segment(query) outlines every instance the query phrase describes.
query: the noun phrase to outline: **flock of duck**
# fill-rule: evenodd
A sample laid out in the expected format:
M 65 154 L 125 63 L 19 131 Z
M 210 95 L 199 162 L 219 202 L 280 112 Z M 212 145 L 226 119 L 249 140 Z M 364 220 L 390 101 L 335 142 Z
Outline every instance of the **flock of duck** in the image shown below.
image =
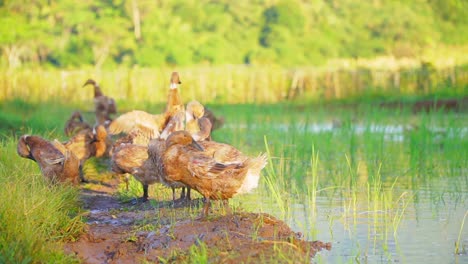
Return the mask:
M 66 183 L 77 185 L 81 182 L 86 182 L 83 171 L 84 162 L 91 157 L 106 157 L 110 159 L 111 170 L 118 174 L 131 174 L 143 185 L 143 195 L 139 200 L 143 202 L 148 201 L 148 185 L 160 183 L 172 189 L 173 201 L 176 202 L 175 189 L 182 188 L 180 200 L 190 200 L 190 190 L 194 189 L 204 197 L 203 217 L 208 214 L 211 200 L 222 200 L 226 206 L 229 199 L 238 194 L 247 193 L 257 187 L 261 171 L 266 165 L 266 155 L 262 154 L 257 157 L 248 157 L 231 145 L 217 142 L 211 140 L 211 132 L 225 121 L 221 118 L 217 118 L 199 102 L 193 101 L 184 106 L 179 91 L 180 80 L 177 71 L 171 75 L 167 106 L 162 114 L 152 114 L 138 110 L 131 111 L 112 119 L 111 115 L 117 114 L 115 100 L 103 94 L 98 84 L 93 80 L 86 81 L 84 85 L 94 85 L 94 100 L 96 123 L 93 127 L 85 122 L 80 112 L 74 112 L 65 125 L 65 135 L 69 137 L 69 141 L 61 142 L 57 140 L 49 141 L 38 136 L 30 135 L 22 135 L 18 142 L 17 151 L 20 156 L 34 161 L 38 164 L 45 179 L 53 184 Z

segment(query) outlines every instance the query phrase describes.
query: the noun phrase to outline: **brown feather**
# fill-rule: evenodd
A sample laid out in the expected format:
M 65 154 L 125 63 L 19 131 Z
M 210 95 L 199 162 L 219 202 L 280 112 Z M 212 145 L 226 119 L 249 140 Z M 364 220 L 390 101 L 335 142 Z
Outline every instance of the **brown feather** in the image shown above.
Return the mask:
M 79 159 L 71 152 L 67 150 L 62 146 L 57 147 L 52 143 L 37 136 L 24 135 L 19 140 L 17 149 L 20 156 L 34 160 L 39 166 L 44 177 L 51 183 L 58 183 L 56 182 L 64 183 L 68 182 L 74 184 L 78 184 L 79 172 Z

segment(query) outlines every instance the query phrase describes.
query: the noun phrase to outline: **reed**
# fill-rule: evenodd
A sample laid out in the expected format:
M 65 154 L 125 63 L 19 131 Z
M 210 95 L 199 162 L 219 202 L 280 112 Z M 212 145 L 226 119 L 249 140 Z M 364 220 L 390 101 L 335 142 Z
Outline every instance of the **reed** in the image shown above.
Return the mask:
M 468 209 L 464 215 L 460 228 L 457 241 L 456 240 L 455 247 L 455 254 L 463 254 L 461 253 L 465 250 L 464 247 L 461 246 L 460 242 L 463 230 L 466 217 L 468 214 Z
M 398 63 L 390 67 L 382 67 L 367 63 L 347 63 L 321 68 L 308 67 L 296 68 L 284 68 L 272 66 L 254 66 L 236 65 L 189 68 L 178 68 L 182 78 L 182 96 L 185 101 L 196 99 L 204 103 L 274 103 L 291 100 L 306 102 L 312 100 L 343 100 L 351 98 L 382 98 L 386 96 L 425 96 L 429 95 L 450 96 L 466 96 L 465 88 L 468 83 L 466 75 L 468 65 L 446 64 L 439 65 L 418 62 L 413 64 Z M 94 78 L 100 83 L 104 93 L 109 95 L 121 102 L 140 102 L 163 103 L 166 99 L 170 73 L 175 69 L 168 68 L 152 69 L 135 67 L 104 71 L 97 69 L 63 70 L 51 69 L 22 69 L 12 70 L 0 69 L 0 81 L 3 90 L 0 94 L 0 100 L 11 100 L 15 98 L 27 98 L 31 101 L 42 102 L 53 100 L 62 100 L 75 103 L 92 100 L 92 92 L 90 87 L 81 87 L 87 78 Z
M 284 158 L 279 158 L 279 167 L 275 167 L 275 163 L 272 158 L 270 150 L 268 146 L 268 142 L 266 137 L 264 137 L 266 151 L 268 156 L 267 172 L 264 178 L 268 189 L 268 192 L 275 201 L 278 207 L 277 207 L 280 211 L 282 219 L 286 219 L 288 213 L 285 194 L 283 191 L 284 189 Z

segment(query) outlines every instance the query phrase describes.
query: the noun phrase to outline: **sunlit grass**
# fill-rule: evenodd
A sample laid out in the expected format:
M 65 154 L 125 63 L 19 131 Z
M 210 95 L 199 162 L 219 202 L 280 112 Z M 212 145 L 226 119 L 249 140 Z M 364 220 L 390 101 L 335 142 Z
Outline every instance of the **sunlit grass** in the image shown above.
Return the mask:
M 88 78 L 94 78 L 99 82 L 104 93 L 111 96 L 121 103 L 139 103 L 143 102 L 162 103 L 166 100 L 170 74 L 175 70 L 180 72 L 182 83 L 181 89 L 184 101 L 196 99 L 203 103 L 231 104 L 248 103 L 275 103 L 291 100 L 306 102 L 314 101 L 377 99 L 420 96 L 425 96 L 441 98 L 466 95 L 465 88 L 468 81 L 462 73 L 466 71 L 467 65 L 443 65 L 439 68 L 417 62 L 410 65 L 396 65 L 388 67 L 347 62 L 333 67 L 317 68 L 312 67 L 286 68 L 275 66 L 257 66 L 233 65 L 209 67 L 167 68 L 121 68 L 114 70 L 104 71 L 91 68 L 78 70 L 34 69 L 0 70 L 0 82 L 3 86 L 0 95 L 0 100 L 10 100 L 16 98 L 26 98 L 33 102 L 55 101 L 78 103 L 93 99 L 92 87 L 81 87 Z
M 9 140 L 1 143 L 0 152 L 0 201 L 0 258 L 0 263 L 71 263 L 78 262 L 72 257 L 65 255 L 60 245 L 65 241 L 75 239 L 81 232 L 83 226 L 78 205 L 78 190 L 70 186 L 49 186 L 44 180 L 37 166 L 34 162 L 20 158 L 16 153 L 15 140 Z

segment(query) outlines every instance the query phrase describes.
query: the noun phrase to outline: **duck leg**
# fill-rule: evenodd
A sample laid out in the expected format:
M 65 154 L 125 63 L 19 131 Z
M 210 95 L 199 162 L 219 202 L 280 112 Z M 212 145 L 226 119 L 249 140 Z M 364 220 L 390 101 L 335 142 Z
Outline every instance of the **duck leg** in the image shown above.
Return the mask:
M 226 214 L 232 214 L 232 211 L 229 205 L 229 201 L 227 200 L 222 200 L 222 201 Z
M 180 200 L 190 201 L 191 200 L 190 191 L 191 190 L 190 187 L 182 187 L 181 196 L 180 195 Z
M 173 204 L 174 203 L 175 205 L 176 199 L 175 188 L 173 187 L 171 187 L 172 191 Z
M 129 189 L 129 175 L 126 173 L 124 176 L 124 180 L 126 188 L 127 193 Z
M 83 183 L 88 183 L 89 181 L 85 179 L 83 169 L 83 165 L 80 161 L 79 169 L 79 173 L 80 181 Z
M 209 197 L 205 197 L 205 201 L 202 213 L 203 213 L 202 215 L 203 217 L 207 217 L 208 215 L 209 209 L 211 202 Z
M 186 200 L 189 201 L 191 200 L 191 188 L 189 187 L 187 187 L 187 191 Z
M 143 197 L 141 197 L 141 201 L 144 202 L 148 201 L 148 186 L 147 184 L 143 184 Z
M 182 187 L 181 190 L 180 200 L 182 200 L 186 198 L 185 187 Z

